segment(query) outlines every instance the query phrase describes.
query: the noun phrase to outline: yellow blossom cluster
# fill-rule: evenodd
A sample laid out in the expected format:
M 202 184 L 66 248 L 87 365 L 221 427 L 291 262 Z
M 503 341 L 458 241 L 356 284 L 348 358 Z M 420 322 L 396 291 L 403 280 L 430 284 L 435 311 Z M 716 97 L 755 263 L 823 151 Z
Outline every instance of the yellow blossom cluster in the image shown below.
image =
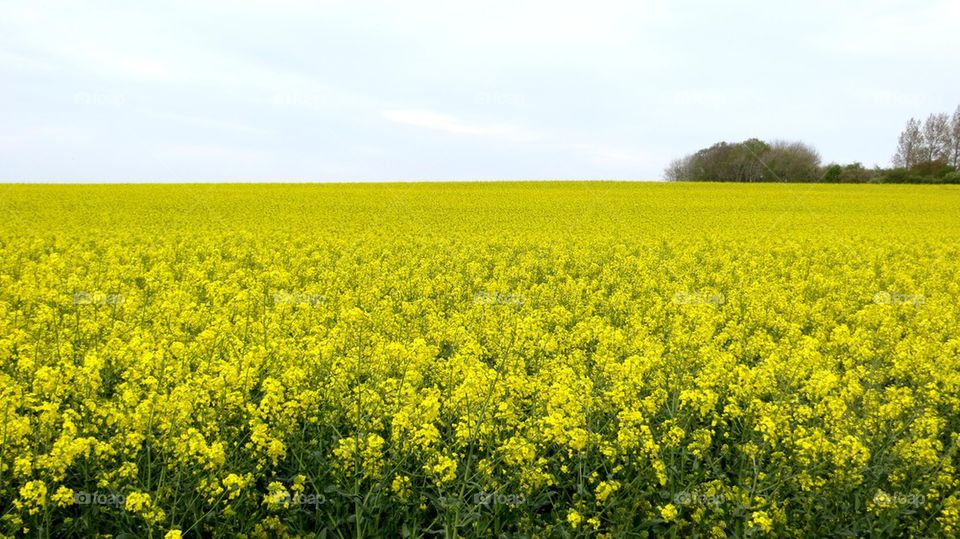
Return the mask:
M 960 532 L 960 485 L 955 461 L 960 438 L 960 190 L 945 186 L 566 183 L 479 184 L 6 186 L 0 201 L 0 535 L 183 537 L 420 536 L 957 536 Z

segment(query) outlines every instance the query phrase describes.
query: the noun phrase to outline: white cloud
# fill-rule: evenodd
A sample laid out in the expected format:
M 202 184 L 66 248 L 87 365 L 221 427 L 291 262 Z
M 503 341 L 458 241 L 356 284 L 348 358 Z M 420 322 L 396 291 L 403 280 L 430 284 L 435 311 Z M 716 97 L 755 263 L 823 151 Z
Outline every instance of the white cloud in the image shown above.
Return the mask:
M 863 87 L 847 88 L 848 95 L 854 99 L 867 105 L 882 106 L 892 106 L 910 109 L 921 106 L 924 102 L 924 97 L 918 93 L 879 88 Z
M 727 92 L 720 90 L 705 88 L 699 89 L 683 90 L 670 94 L 666 101 L 667 104 L 679 106 L 712 107 L 721 107 L 730 105 L 734 100 L 731 95 Z
M 570 145 L 571 149 L 575 150 L 586 156 L 590 161 L 599 166 L 606 168 L 637 167 L 638 169 L 648 167 L 661 161 L 664 157 L 654 153 L 634 148 L 628 148 L 591 143 L 579 143 Z
M 250 126 L 241 123 L 221 120 L 208 117 L 188 115 L 166 112 L 147 110 L 144 114 L 163 120 L 169 120 L 205 130 L 214 130 L 245 133 L 259 135 L 269 135 L 271 131 Z
M 0 147 L 9 150 L 17 150 L 30 149 L 31 145 L 42 147 L 55 144 L 81 144 L 90 140 L 94 133 L 94 129 L 59 125 L 36 125 L 14 132 L 0 132 Z
M 58 66 L 38 58 L 12 51 L 6 50 L 0 50 L 0 67 L 19 70 L 48 72 L 58 69 Z
M 132 75 L 135 77 L 150 80 L 169 80 L 171 77 L 171 69 L 167 66 L 153 59 L 142 57 L 121 57 L 115 59 L 113 62 L 116 69 L 123 73 Z
M 931 62 L 946 61 L 950 63 L 940 67 L 946 69 L 956 63 L 955 56 L 960 43 L 960 34 L 957 30 L 957 23 L 960 19 L 960 2 L 953 0 L 938 0 L 940 1 L 901 3 L 897 2 L 859 3 L 847 7 L 850 11 L 848 17 L 838 18 L 831 24 L 824 25 L 825 31 L 819 39 L 820 45 L 833 53 L 859 57 L 873 57 L 911 61 L 915 65 L 929 66 Z
M 443 132 L 455 135 L 470 135 L 488 137 L 498 137 L 513 141 L 532 141 L 541 137 L 534 131 L 513 125 L 491 125 L 469 124 L 454 116 L 427 110 L 391 110 L 382 112 L 383 117 L 389 121 L 394 123 Z
M 172 144 L 158 148 L 160 155 L 167 154 L 176 157 L 203 160 L 224 160 L 233 163 L 244 163 L 248 164 L 261 163 L 272 159 L 273 154 L 267 151 L 246 149 L 241 149 L 229 146 L 206 144 Z
M 475 46 L 514 47 L 596 47 L 636 35 L 637 28 L 651 26 L 663 13 L 656 3 L 636 0 L 601 1 L 589 3 L 573 0 L 555 0 L 549 3 L 507 0 L 493 0 L 476 4 L 453 3 L 444 1 L 420 2 L 426 20 L 439 29 L 447 31 L 458 39 Z M 410 9 L 409 4 L 401 4 L 404 9 Z

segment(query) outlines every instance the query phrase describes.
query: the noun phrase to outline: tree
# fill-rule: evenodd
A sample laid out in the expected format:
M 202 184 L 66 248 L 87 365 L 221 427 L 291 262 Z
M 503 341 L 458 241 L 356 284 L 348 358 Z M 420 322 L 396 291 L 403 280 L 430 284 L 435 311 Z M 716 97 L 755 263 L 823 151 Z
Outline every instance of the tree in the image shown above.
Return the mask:
M 960 169 L 960 106 L 958 106 L 952 117 L 951 124 L 950 164 L 956 169 Z
M 899 138 L 897 151 L 893 159 L 893 163 L 897 167 L 908 169 L 914 166 L 923 160 L 923 138 L 920 122 L 914 118 L 911 118 Z
M 822 181 L 826 183 L 840 183 L 843 173 L 843 167 L 838 164 L 834 163 L 827 166 L 822 177 Z
M 866 183 L 876 181 L 877 177 L 882 175 L 883 171 L 878 169 L 876 170 L 867 169 L 860 161 L 845 165 L 835 164 L 831 164 L 824 168 L 821 181 L 825 183 Z
M 730 170 L 725 176 L 721 176 L 721 179 L 732 179 L 736 181 L 751 182 L 776 181 L 776 174 L 769 174 L 766 157 L 770 149 L 770 145 L 756 138 L 753 138 L 738 144 L 731 145 L 731 149 L 729 162 Z
M 687 179 L 691 174 L 690 169 L 693 156 L 685 156 L 685 157 L 672 161 L 665 171 L 665 178 L 669 181 L 679 181 Z
M 951 124 L 950 117 L 945 113 L 936 113 L 929 116 L 923 125 L 922 134 L 923 143 L 922 148 L 923 161 L 930 163 L 942 161 L 945 162 L 949 159 L 950 148 L 952 145 Z
M 797 181 L 802 182 L 817 181 L 821 178 L 820 167 L 821 158 L 818 152 L 813 148 L 800 142 L 776 141 L 770 144 L 769 149 L 764 159 L 767 170 L 776 177 L 772 179 L 784 181 Z
M 841 183 L 865 183 L 873 180 L 876 175 L 875 172 L 863 166 L 863 164 L 859 162 L 855 162 L 844 166 L 843 172 L 841 176 Z
M 802 143 L 777 141 L 769 143 L 754 138 L 738 143 L 721 142 L 692 154 L 672 162 L 665 171 L 665 176 L 668 180 L 679 181 L 728 181 L 751 182 L 794 181 L 817 181 L 820 177 L 820 155 L 812 148 Z

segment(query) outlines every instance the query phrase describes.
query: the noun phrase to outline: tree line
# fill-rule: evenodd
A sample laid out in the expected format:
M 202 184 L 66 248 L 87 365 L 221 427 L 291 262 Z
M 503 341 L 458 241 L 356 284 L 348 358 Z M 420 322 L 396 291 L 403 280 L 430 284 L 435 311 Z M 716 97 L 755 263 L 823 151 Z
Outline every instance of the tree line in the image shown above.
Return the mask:
M 665 171 L 665 179 L 673 181 L 793 182 L 854 183 L 960 183 L 960 105 L 952 116 L 946 113 L 931 114 L 924 123 L 911 117 L 899 138 L 892 168 L 867 168 L 858 162 L 847 164 L 822 164 L 820 154 L 812 147 L 801 142 L 772 141 L 767 142 L 754 138 L 738 143 L 721 142 L 673 161 Z

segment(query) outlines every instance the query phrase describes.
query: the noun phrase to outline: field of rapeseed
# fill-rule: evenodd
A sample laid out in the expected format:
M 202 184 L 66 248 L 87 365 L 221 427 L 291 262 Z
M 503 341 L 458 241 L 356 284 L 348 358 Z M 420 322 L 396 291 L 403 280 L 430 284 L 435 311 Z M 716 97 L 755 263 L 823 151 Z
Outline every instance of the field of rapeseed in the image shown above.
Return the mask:
M 960 425 L 960 188 L 929 186 L 558 183 L 499 184 L 128 186 L 2 186 L 0 194 L 0 534 L 55 537 L 370 536 L 652 537 L 657 536 L 957 536 L 960 529 L 957 459 Z

